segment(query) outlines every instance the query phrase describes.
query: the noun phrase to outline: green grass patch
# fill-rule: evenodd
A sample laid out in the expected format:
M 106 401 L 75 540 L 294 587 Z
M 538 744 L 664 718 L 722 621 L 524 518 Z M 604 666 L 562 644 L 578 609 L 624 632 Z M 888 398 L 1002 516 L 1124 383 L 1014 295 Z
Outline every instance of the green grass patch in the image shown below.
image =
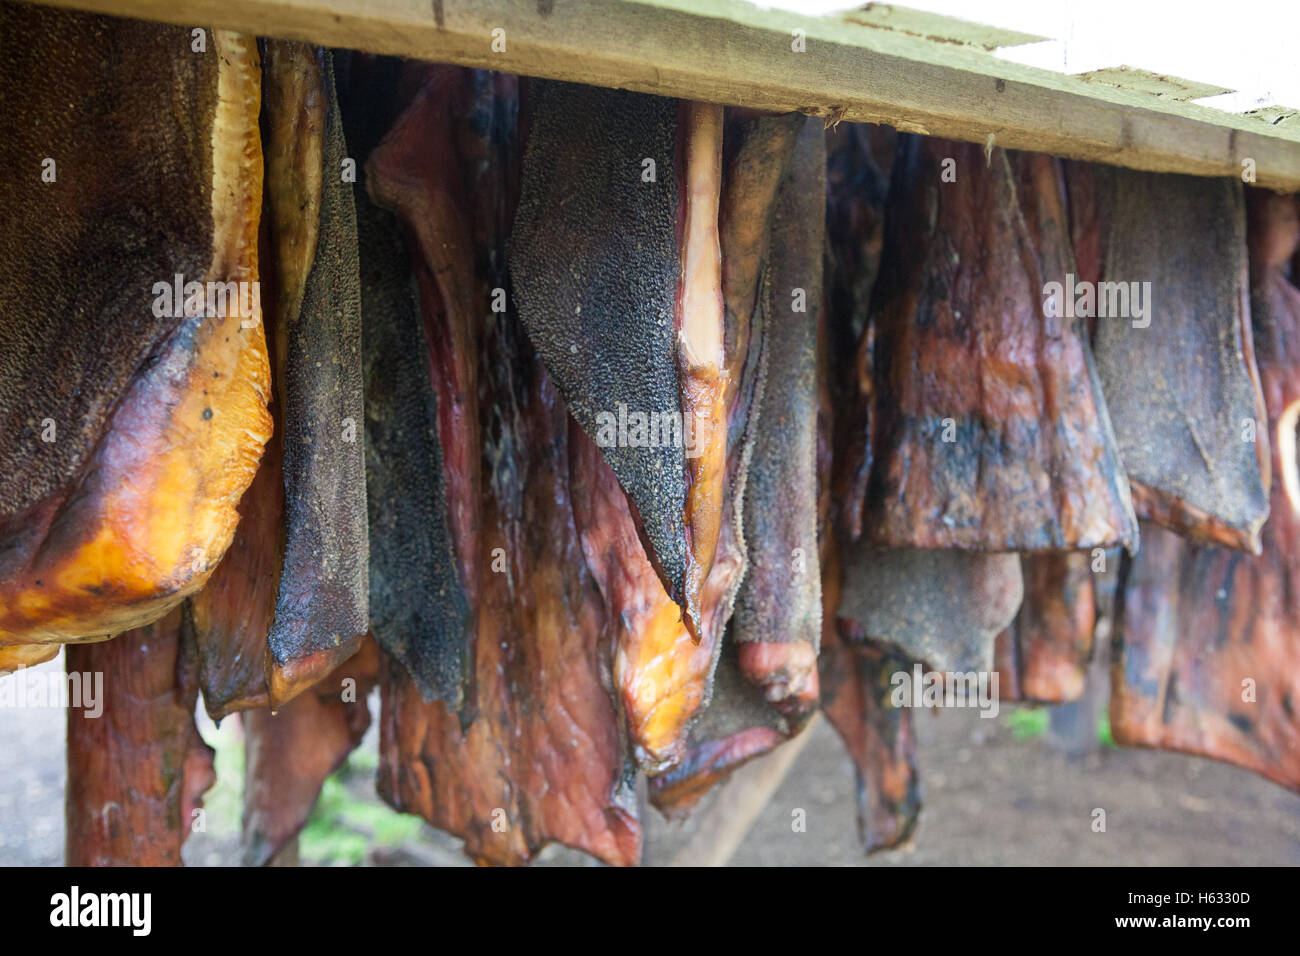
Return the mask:
M 1035 708 L 1017 707 L 1007 714 L 1004 720 L 1015 738 L 1020 741 L 1044 736 L 1048 730 L 1049 722 L 1049 712 L 1043 708 Z

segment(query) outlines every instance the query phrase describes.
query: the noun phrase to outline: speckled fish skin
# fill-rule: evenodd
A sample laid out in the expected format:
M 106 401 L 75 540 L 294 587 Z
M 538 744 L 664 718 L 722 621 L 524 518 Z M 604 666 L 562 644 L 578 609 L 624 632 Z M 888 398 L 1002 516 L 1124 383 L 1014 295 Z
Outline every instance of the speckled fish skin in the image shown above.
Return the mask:
M 1251 311 L 1272 454 L 1271 514 L 1262 531 L 1260 556 L 1194 543 L 1150 524 L 1143 532 L 1143 545 L 1125 575 L 1117 618 L 1110 712 L 1111 731 L 1117 743 L 1179 750 L 1244 766 L 1294 791 L 1300 791 L 1300 723 L 1296 718 L 1300 689 L 1300 482 L 1296 478 L 1295 422 L 1300 414 L 1300 292 L 1282 271 L 1300 236 L 1300 222 L 1294 198 L 1253 189 L 1250 194 Z
M 414 684 L 390 667 L 384 685 L 379 790 L 386 801 L 464 839 L 466 852 L 479 862 L 525 864 L 553 840 L 585 851 L 610 864 L 630 865 L 640 858 L 640 838 L 617 713 L 607 685 L 612 627 L 599 592 L 587 569 L 570 502 L 566 409 L 540 367 L 533 363 L 514 315 L 495 319 L 481 344 L 491 379 L 484 388 L 485 427 L 495 432 L 490 480 L 485 483 L 481 519 L 484 569 L 476 655 L 477 714 L 466 730 L 446 704 L 421 702 Z M 500 558 L 506 562 L 498 573 L 488 569 Z
M 1123 471 L 1081 321 L 1045 316 L 1044 287 L 1073 271 L 1059 162 L 1047 155 L 991 150 L 987 160 L 980 146 L 928 138 L 900 138 L 886 214 L 886 237 L 866 335 L 874 336 L 874 367 L 869 381 L 872 466 L 861 529 L 878 545 L 999 551 L 1087 548 L 1135 542 L 1136 524 Z M 944 160 L 955 160 L 956 181 L 942 181 Z
M 366 464 L 370 533 L 369 605 L 372 631 L 381 645 L 408 670 L 426 701 L 442 699 L 458 710 L 465 702 L 465 678 L 472 665 L 472 617 L 453 542 L 444 454 L 439 435 L 439 396 L 432 380 L 433 361 L 411 254 L 399 220 L 369 199 L 369 168 L 362 160 L 356 198 L 362 293 L 364 374 L 366 395 Z M 386 116 L 378 91 L 392 83 L 391 65 L 352 58 L 340 93 L 350 146 L 363 161 L 396 117 Z
M 573 514 L 569 413 L 536 356 L 508 297 L 506 312 L 493 312 L 487 296 L 464 321 L 473 355 L 479 358 L 466 385 L 477 397 L 472 416 L 459 419 L 482 447 L 483 477 L 469 517 L 478 541 L 469 573 L 478 584 L 472 706 L 460 713 L 443 701 L 424 702 L 413 679 L 389 657 L 384 664 L 379 789 L 384 800 L 464 839 L 466 852 L 480 863 L 525 864 L 551 841 L 575 847 L 611 864 L 630 865 L 641 853 L 627 749 L 608 679 L 614 627 L 587 566 Z M 513 213 L 516 151 L 483 120 L 499 108 L 504 122 L 514 123 L 515 78 L 482 74 L 459 71 L 445 79 L 448 133 L 440 184 L 401 176 L 403 165 L 389 166 L 403 189 L 403 208 L 442 210 L 407 230 L 418 236 L 422 258 L 444 241 L 461 243 L 438 280 L 441 289 L 491 289 L 496 280 L 491 266 Z M 453 170 L 500 206 L 474 219 L 428 193 L 445 187 Z M 390 156 L 399 157 L 422 127 L 399 124 L 389 135 Z M 458 320 L 452 309 L 428 311 L 429 285 L 421 288 L 424 313 L 446 324 Z
M 272 426 L 266 408 L 270 374 L 255 289 L 262 166 L 257 122 L 260 88 L 256 44 L 234 33 L 206 30 L 207 51 L 194 52 L 189 29 L 9 3 L 0 9 L 0 93 L 7 104 L 0 122 L 0 287 L 8 303 L 26 303 L 0 321 L 0 642 L 29 643 L 93 640 L 154 621 L 205 583 L 233 538 L 239 499 L 251 482 Z M 187 304 L 170 302 L 178 273 L 184 283 L 222 283 L 204 298 L 203 315 L 173 316 Z M 246 303 L 231 283 L 247 283 Z
M 1138 515 L 1201 541 L 1258 553 L 1260 529 L 1268 516 L 1269 458 L 1267 436 L 1244 440 L 1243 428 L 1259 428 L 1265 417 L 1253 350 L 1247 274 L 1245 206 L 1241 181 L 1100 167 L 1095 171 L 1097 200 L 1105 226 L 1102 279 L 1111 282 L 1150 282 L 1150 327 L 1135 328 L 1132 319 L 1097 317 L 1094 344 L 1098 371 Z
M 326 779 L 337 770 L 362 740 L 371 722 L 366 699 L 378 679 L 379 659 L 375 641 L 366 638 L 356 655 L 327 677 L 274 713 L 264 707 L 248 711 L 240 716 L 244 730 L 245 758 L 241 844 L 241 863 L 246 866 L 265 866 L 287 847 L 307 823 Z
M 267 681 L 272 708 L 283 705 L 355 653 L 368 627 L 368 528 L 364 459 L 360 286 L 353 185 L 343 180 L 343 160 L 347 155 L 329 51 L 289 41 L 266 40 L 265 49 L 267 195 L 276 268 L 275 323 L 278 395 L 283 412 L 284 554 L 267 661 Z
M 863 539 L 847 549 L 844 558 L 844 588 L 840 614 L 862 624 L 864 638 L 896 648 L 910 659 L 926 663 L 932 670 L 962 672 L 991 670 L 996 636 L 1012 622 L 1024 595 L 1019 557 L 1013 553 L 989 553 L 944 549 L 889 549 L 872 547 Z
M 212 750 L 202 741 L 194 722 L 197 689 L 195 660 L 187 653 L 181 636 L 182 612 L 179 606 L 158 622 L 120 635 L 110 641 L 69 646 L 66 661 L 68 674 L 102 674 L 102 714 L 94 716 L 84 707 L 69 707 L 67 736 L 66 861 L 69 866 L 180 866 L 182 846 L 191 831 L 195 810 L 202 806 L 202 795 L 215 781 Z
M 678 104 L 675 100 L 584 86 L 539 82 L 532 86 L 532 121 L 524 158 L 521 200 L 511 240 L 510 265 L 522 319 L 545 365 L 579 424 L 599 444 L 601 412 L 617 415 L 621 404 L 630 412 L 679 413 L 682 381 L 677 352 L 677 295 L 683 268 L 678 220 L 684 200 L 678 158 Z M 688 488 L 686 457 L 681 446 L 635 447 L 616 444 L 601 449 L 633 506 L 650 557 L 671 596 L 689 615 L 687 581 L 691 561 L 685 517 Z M 654 162 L 655 181 L 643 182 L 643 158 Z
M 821 306 L 826 184 L 825 132 L 820 123 L 808 120 L 800 134 L 771 219 L 771 258 L 766 285 L 765 377 L 745 491 L 744 532 L 749 564 L 737 596 L 733 626 L 741 670 L 775 707 L 792 714 L 811 710 L 818 701 L 816 660 L 822 626 L 818 533 L 817 431 L 818 427 L 818 318 Z
M 408 506 L 386 502 L 381 494 L 396 480 L 406 481 L 409 506 L 432 508 L 427 558 L 421 557 L 421 575 L 381 599 L 377 636 L 386 649 L 405 645 L 404 659 L 427 699 L 460 700 L 468 718 L 473 706 L 473 652 L 482 569 L 479 526 L 484 462 L 483 436 L 480 428 L 478 315 L 490 305 L 478 274 L 476 241 L 482 241 L 485 256 L 493 242 L 475 232 L 477 206 L 468 206 L 469 196 L 479 196 L 492 217 L 504 215 L 497 192 L 462 168 L 481 168 L 458 155 L 475 75 L 454 67 L 407 63 L 397 68 L 396 83 L 384 83 L 385 60 L 366 66 L 379 75 L 380 88 L 413 90 L 412 97 L 390 122 L 375 114 L 386 94 L 363 98 L 358 123 L 370 119 L 385 126 L 364 138 L 378 143 L 366 160 L 366 190 L 376 206 L 392 210 L 402 224 L 417 290 L 427 373 L 403 367 L 403 376 L 426 376 L 433 389 L 433 409 L 408 402 L 402 416 L 376 432 L 370 454 L 407 455 L 407 467 L 421 467 L 412 454 L 438 455 L 440 477 L 379 475 L 374 517 L 384 522 L 383 510 Z M 403 620 L 393 615 L 421 613 L 393 604 L 416 596 L 405 587 L 418 585 L 427 576 L 437 577 L 436 591 L 447 615 L 442 621 Z M 415 451 L 383 447 L 396 437 L 391 431 L 422 411 L 435 414 L 437 450 L 426 444 Z M 380 542 L 377 561 L 393 559 L 392 549 L 407 547 L 398 537 Z M 367 263 L 379 264 L 386 247 L 375 245 L 367 250 Z M 393 570 L 380 570 L 379 589 L 393 588 Z M 374 391 L 370 402 L 383 402 L 396 381 Z M 436 523 L 445 510 L 449 538 L 444 542 Z M 450 546 L 454 579 L 437 565 L 447 559 Z M 440 635 L 436 647 L 420 646 L 432 634 Z M 483 171 L 499 174 L 499 165 L 486 161 Z M 462 591 L 466 608 L 463 612 L 456 591 Z M 405 534 L 420 534 L 419 528 L 407 528 Z M 420 387 L 417 380 L 402 387 Z
M 818 702 L 817 649 L 821 616 L 817 526 L 818 329 L 825 204 L 825 132 L 820 122 L 785 115 L 738 122 L 732 127 L 740 144 L 731 151 L 723 193 L 723 274 L 729 277 L 754 276 L 756 287 L 751 301 L 747 283 L 725 282 L 729 324 L 727 346 L 733 384 L 729 392 L 730 435 L 723 530 L 705 596 L 706 643 L 716 641 L 705 706 L 686 734 L 680 761 L 650 778 L 651 801 L 664 814 L 686 814 L 706 792 L 747 762 L 771 751 L 799 731 Z M 804 547 L 803 575 L 793 573 L 796 547 Z M 795 287 L 803 289 L 804 312 L 793 312 Z M 773 418 L 767 420 L 767 388 L 775 388 Z M 751 480 L 760 483 L 757 500 L 749 502 Z M 769 443 L 759 458 L 765 424 Z M 752 238 L 756 228 L 765 234 L 761 243 Z M 750 557 L 758 555 L 757 577 Z

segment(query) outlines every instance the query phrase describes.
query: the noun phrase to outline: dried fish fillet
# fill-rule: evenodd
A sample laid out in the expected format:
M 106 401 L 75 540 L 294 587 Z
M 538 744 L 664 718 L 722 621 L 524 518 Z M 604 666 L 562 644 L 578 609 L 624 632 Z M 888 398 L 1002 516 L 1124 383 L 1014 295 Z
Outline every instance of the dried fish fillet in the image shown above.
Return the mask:
M 23 39 L 5 45 L 0 84 L 7 107 L 0 122 L 0 293 L 32 307 L 0 317 L 0 603 L 0 641 L 29 643 L 93 639 L 155 621 L 205 582 L 232 540 L 239 500 L 253 479 L 272 424 L 267 412 L 269 373 L 258 295 L 257 243 L 262 171 L 258 122 L 260 79 L 253 40 L 223 31 L 209 32 L 206 52 L 193 52 L 188 29 L 19 5 L 0 8 L 0 35 Z
M 1135 542 L 1136 526 L 1123 470 L 1080 321 L 1055 315 L 1044 289 L 1073 271 L 1059 162 L 1049 156 L 992 149 L 987 158 L 979 146 L 910 136 L 900 142 L 891 181 L 884 248 L 868 321 L 875 367 L 858 385 L 869 393 L 872 467 L 861 528 L 875 544 L 897 547 L 950 547 L 994 551 L 1087 548 Z

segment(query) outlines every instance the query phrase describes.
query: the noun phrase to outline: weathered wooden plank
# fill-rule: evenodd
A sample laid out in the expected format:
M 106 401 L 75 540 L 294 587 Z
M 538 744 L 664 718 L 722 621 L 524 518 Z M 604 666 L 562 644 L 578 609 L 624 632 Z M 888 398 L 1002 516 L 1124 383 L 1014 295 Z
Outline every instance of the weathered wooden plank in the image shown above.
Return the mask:
M 192 25 L 207 25 L 330 45 L 769 110 L 798 110 L 830 118 L 887 123 L 903 130 L 983 144 L 991 134 L 998 145 L 1157 171 L 1224 176 L 1240 176 L 1244 159 L 1254 159 L 1258 184 L 1284 191 L 1300 190 L 1300 124 L 1267 125 L 1257 119 L 998 59 L 978 45 L 938 41 L 835 16 L 815 17 L 757 7 L 739 0 L 332 0 L 40 0 L 44 3 Z M 803 52 L 795 52 L 794 31 L 803 31 Z

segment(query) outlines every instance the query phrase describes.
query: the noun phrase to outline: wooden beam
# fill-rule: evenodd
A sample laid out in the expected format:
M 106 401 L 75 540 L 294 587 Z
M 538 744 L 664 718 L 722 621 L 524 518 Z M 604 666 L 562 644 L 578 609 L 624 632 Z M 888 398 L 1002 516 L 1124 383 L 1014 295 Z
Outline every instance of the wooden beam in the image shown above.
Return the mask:
M 1300 124 L 1281 124 L 1002 60 L 978 45 L 918 35 L 836 15 L 816 17 L 756 7 L 741 0 L 40 0 L 48 4 L 196 26 L 210 26 L 368 51 L 777 111 L 797 110 L 828 118 L 885 123 L 904 130 L 948 138 L 1025 149 L 1143 169 L 1218 176 L 1241 176 L 1244 160 L 1253 159 L 1258 183 L 1282 191 L 1300 191 Z M 795 52 L 794 31 L 804 31 L 804 52 Z

